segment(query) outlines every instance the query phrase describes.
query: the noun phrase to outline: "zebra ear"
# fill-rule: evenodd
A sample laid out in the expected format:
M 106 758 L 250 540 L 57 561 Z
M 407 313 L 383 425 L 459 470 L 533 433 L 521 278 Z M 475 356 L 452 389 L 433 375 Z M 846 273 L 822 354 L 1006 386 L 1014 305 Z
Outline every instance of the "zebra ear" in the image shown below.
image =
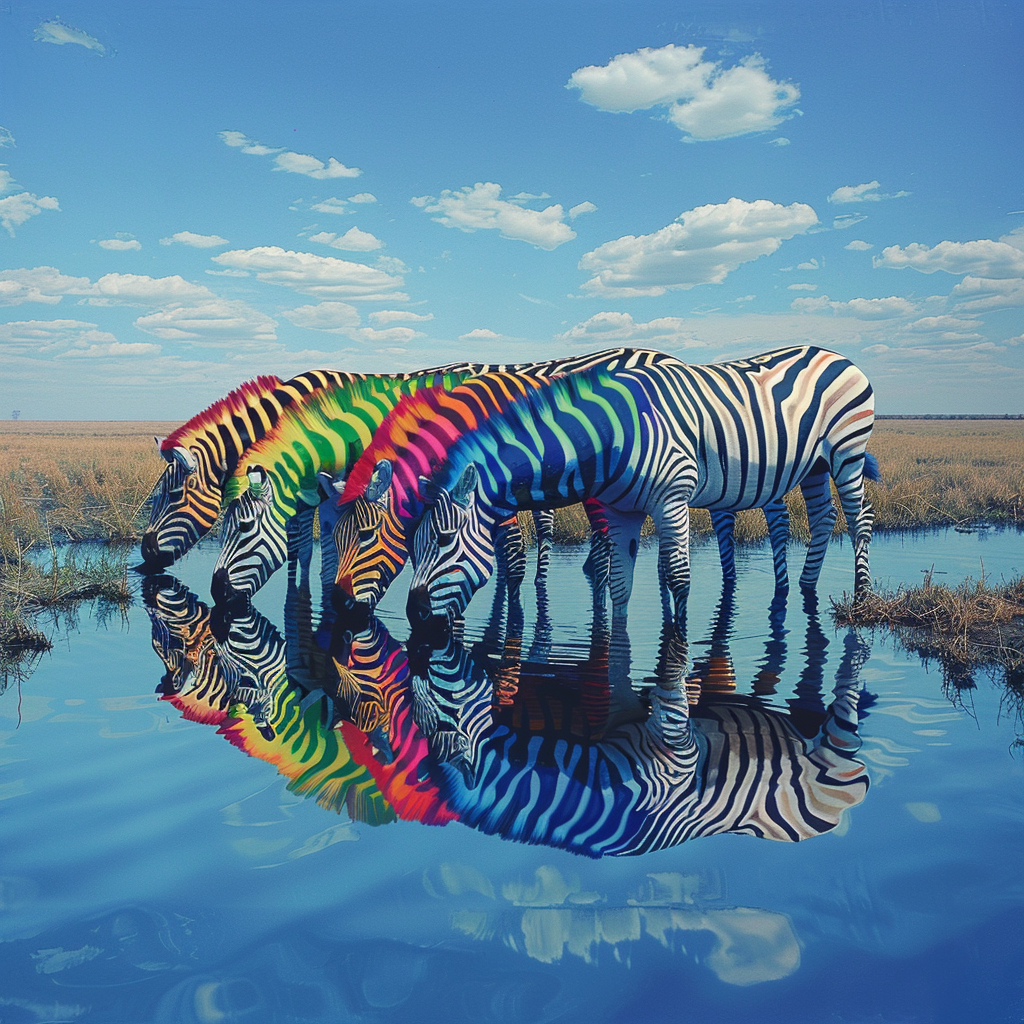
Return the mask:
M 468 507 L 471 498 L 475 492 L 478 480 L 478 472 L 475 464 L 470 463 L 465 469 L 453 488 L 451 494 L 452 501 L 463 507 Z
M 195 472 L 197 465 L 195 457 L 191 451 L 187 448 L 182 446 L 175 446 L 170 453 L 170 457 L 176 461 L 189 473 Z M 168 457 L 165 451 L 165 458 Z
M 375 502 L 380 500 L 390 487 L 393 473 L 391 460 L 384 459 L 377 462 L 363 496 L 369 501 Z
M 247 467 L 246 473 L 249 481 L 250 488 L 256 495 L 260 494 L 267 480 L 267 474 L 263 467 L 258 465 L 251 465 Z
M 439 495 L 439 488 L 433 479 L 422 476 L 418 476 L 418 491 L 423 501 L 428 504 L 435 503 Z
M 345 473 L 342 471 L 332 477 L 329 473 L 321 471 L 317 473 L 317 477 L 320 487 L 326 498 L 337 498 L 343 493 L 345 485 Z

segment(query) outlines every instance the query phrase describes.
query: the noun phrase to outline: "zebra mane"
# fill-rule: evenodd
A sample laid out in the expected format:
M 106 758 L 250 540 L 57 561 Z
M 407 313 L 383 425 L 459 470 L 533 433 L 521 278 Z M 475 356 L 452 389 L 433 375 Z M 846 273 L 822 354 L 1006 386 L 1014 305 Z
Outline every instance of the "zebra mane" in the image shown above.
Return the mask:
M 187 447 L 200 435 L 217 432 L 219 426 L 228 426 L 234 416 L 246 411 L 274 392 L 282 383 L 281 379 L 272 375 L 262 375 L 244 383 L 180 426 L 163 440 L 160 448 L 166 451 L 179 446 Z

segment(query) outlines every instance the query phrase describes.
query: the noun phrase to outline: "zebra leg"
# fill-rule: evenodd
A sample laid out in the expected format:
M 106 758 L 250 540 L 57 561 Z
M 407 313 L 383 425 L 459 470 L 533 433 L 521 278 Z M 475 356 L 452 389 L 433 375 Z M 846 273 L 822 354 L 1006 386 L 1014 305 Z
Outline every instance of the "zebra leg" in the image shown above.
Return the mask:
M 788 577 L 787 548 L 790 530 L 789 512 L 784 500 L 780 498 L 765 505 L 764 510 L 773 556 L 773 561 L 776 589 L 788 589 L 789 582 Z
M 799 485 L 806 504 L 810 536 L 808 549 L 800 579 L 800 587 L 809 588 L 816 587 L 824 558 L 837 516 L 832 500 L 829 473 L 823 468 L 804 479 Z
M 871 591 L 871 578 L 869 562 L 869 548 L 874 517 L 873 509 L 865 494 L 863 473 L 864 457 L 863 452 L 857 457 L 853 457 L 834 473 L 837 488 L 853 544 L 855 564 L 854 593 L 855 600 L 863 597 Z
M 625 625 L 628 603 L 632 588 L 636 556 L 639 548 L 640 533 L 646 517 L 644 513 L 626 513 L 605 509 L 608 526 L 607 533 L 610 563 L 609 583 L 613 608 L 613 621 Z
M 659 576 L 662 583 L 671 592 L 674 605 L 674 615 L 677 623 L 685 624 L 686 606 L 690 583 L 689 540 L 689 506 L 686 500 L 665 501 L 656 511 L 659 536 Z
M 734 530 L 736 515 L 734 511 L 711 511 L 711 519 L 713 528 L 717 538 L 724 582 L 734 582 L 736 578 Z
M 604 506 L 595 499 L 586 499 L 583 504 L 591 530 L 590 549 L 582 570 L 591 584 L 594 610 L 603 609 L 605 602 L 605 594 L 610 584 L 611 549 L 608 534 L 608 514 Z
M 533 514 L 537 543 L 537 566 L 535 578 L 535 585 L 539 588 L 546 587 L 549 569 L 550 554 L 553 543 L 553 527 L 554 513 L 550 510 L 534 510 Z
M 505 584 L 510 604 L 520 600 L 521 588 L 526 572 L 526 549 L 516 516 L 504 523 L 504 536 L 499 550 L 505 565 Z
M 297 566 L 299 583 L 308 582 L 313 549 L 313 524 L 317 506 L 310 506 L 299 500 L 297 504 L 296 513 L 287 523 L 286 531 L 288 550 L 289 576 L 294 577 Z

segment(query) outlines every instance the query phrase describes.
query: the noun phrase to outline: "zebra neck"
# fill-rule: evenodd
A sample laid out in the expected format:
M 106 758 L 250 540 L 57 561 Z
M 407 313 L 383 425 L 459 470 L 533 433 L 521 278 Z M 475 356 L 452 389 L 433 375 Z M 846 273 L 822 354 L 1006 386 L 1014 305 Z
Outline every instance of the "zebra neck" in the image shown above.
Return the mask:
M 370 443 L 377 429 L 388 414 L 403 397 L 421 388 L 440 384 L 450 388 L 471 371 L 432 373 L 411 377 L 392 375 L 373 375 L 340 381 L 335 385 L 295 399 L 282 411 L 275 429 L 246 451 L 224 491 L 225 504 L 245 488 L 244 471 L 251 465 L 261 465 L 274 478 L 276 502 L 285 519 L 294 515 L 299 500 L 316 505 L 317 472 L 348 473 Z

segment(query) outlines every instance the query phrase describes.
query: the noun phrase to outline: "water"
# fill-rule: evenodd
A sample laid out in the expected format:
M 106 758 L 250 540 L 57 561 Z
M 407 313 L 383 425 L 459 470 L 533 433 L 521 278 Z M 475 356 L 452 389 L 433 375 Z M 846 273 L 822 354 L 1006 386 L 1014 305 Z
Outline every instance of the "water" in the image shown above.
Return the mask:
M 836 684 L 863 686 L 857 762 L 871 782 L 831 830 L 796 843 L 719 833 L 642 855 L 591 859 L 551 846 L 511 842 L 455 822 L 439 828 L 414 821 L 366 824 L 389 814 L 379 799 L 339 801 L 328 786 L 308 800 L 286 785 L 300 755 L 273 763 L 246 755 L 237 744 L 268 753 L 251 723 L 232 743 L 216 725 L 190 721 L 154 691 L 165 673 L 141 599 L 121 620 L 99 623 L 87 608 L 25 683 L 1 695 L 0 1021 L 289 1021 L 896 1022 L 1019 1021 L 1024 1009 L 1020 916 L 1024 899 L 1024 771 L 1002 690 L 984 678 L 954 701 L 943 694 L 941 669 L 900 651 L 888 640 L 833 630 L 826 598 L 852 586 L 852 551 L 838 543 L 824 563 L 818 621 L 792 594 L 783 625 L 773 613 L 770 551 L 742 549 L 732 614 L 722 603 L 716 549 L 697 544 L 688 620 L 689 666 L 703 677 L 705 705 L 727 705 L 756 691 L 758 714 L 819 720 Z M 982 571 L 991 579 L 1022 569 L 1019 533 L 939 534 L 876 538 L 872 551 L 874 576 L 882 585 L 916 584 L 929 567 L 948 583 Z M 551 568 L 549 652 L 556 680 L 571 685 L 597 653 L 580 551 L 557 551 Z M 653 549 L 644 549 L 631 608 L 628 659 L 613 644 L 610 663 L 642 690 L 657 670 L 660 616 Z M 174 570 L 203 601 L 216 550 L 202 547 Z M 285 577 L 281 572 L 258 597 L 259 610 L 284 633 Z M 404 581 L 398 581 L 381 610 L 382 625 L 404 640 Z M 483 635 L 491 600 L 485 591 L 471 605 L 467 641 Z M 528 586 L 522 647 L 528 656 L 538 636 L 536 603 Z M 564 714 L 585 731 L 590 720 L 578 707 Z

